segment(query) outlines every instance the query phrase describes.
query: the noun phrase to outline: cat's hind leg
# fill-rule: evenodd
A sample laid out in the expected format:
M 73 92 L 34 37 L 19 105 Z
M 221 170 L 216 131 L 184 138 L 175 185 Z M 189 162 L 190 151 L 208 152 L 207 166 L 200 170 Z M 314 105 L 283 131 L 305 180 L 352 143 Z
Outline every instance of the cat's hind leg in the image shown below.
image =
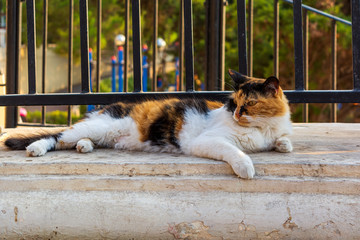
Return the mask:
M 32 143 L 26 148 L 29 156 L 43 156 L 47 151 L 54 150 L 76 149 L 77 151 L 82 153 L 91 152 L 95 146 L 108 147 L 114 147 L 115 143 L 114 139 L 115 139 L 121 134 L 117 131 L 123 128 L 123 119 L 115 119 L 108 115 L 93 112 L 85 119 L 83 121 L 76 124 L 55 136 L 48 136 Z
M 100 141 L 103 146 L 107 143 L 107 139 L 103 139 L 105 138 L 107 129 L 106 122 L 100 118 L 99 120 L 86 119 L 82 122 L 78 123 L 62 132 L 56 135 L 44 137 L 39 140 L 35 141 L 26 147 L 27 155 L 35 157 L 42 156 L 47 152 L 51 150 L 61 150 L 72 149 L 76 148 L 78 152 L 84 153 L 87 152 L 91 152 L 96 144 L 99 144 Z

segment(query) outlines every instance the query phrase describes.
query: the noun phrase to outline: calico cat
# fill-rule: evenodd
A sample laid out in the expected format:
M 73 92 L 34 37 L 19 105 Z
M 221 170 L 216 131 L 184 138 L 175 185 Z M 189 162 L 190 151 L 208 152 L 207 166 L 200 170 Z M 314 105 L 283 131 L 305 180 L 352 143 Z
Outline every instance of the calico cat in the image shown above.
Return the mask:
M 69 149 L 76 148 L 78 152 L 83 153 L 91 152 L 94 147 L 106 147 L 118 149 L 135 150 L 154 152 L 168 152 L 181 153 L 224 161 L 230 164 L 235 173 L 242 178 L 254 178 L 255 171 L 252 161 L 246 153 L 253 152 L 275 150 L 279 152 L 292 152 L 292 144 L 286 136 L 292 132 L 288 102 L 279 84 L 279 80 L 275 77 L 270 77 L 265 80 L 247 77 L 233 70 L 228 71 L 234 82 L 234 91 L 225 104 L 218 102 L 199 99 L 187 99 L 183 100 L 175 99 L 151 100 L 138 103 L 116 103 L 87 114 L 84 120 L 57 134 L 41 134 L 37 136 L 17 136 L 8 138 L 4 144 L 13 149 L 26 149 L 28 156 L 41 156 L 51 150 Z

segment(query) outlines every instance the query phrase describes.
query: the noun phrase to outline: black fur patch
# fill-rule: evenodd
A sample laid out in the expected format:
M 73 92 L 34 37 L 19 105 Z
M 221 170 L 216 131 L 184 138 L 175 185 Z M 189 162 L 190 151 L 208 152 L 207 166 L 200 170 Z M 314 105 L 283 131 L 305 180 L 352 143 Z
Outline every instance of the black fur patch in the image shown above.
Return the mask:
M 227 111 L 232 112 L 232 113 L 236 110 L 237 106 L 237 105 L 232 98 L 229 98 L 228 102 L 226 103 L 226 107 Z
M 182 113 L 184 113 L 186 109 L 191 109 L 195 110 L 201 114 L 206 114 L 210 111 L 207 105 L 205 100 L 201 99 L 186 99 L 176 103 L 176 109 L 180 111 L 182 111 Z
M 170 116 L 169 112 L 165 111 L 164 111 L 162 115 L 150 126 L 149 131 L 149 139 L 152 143 L 154 145 L 161 145 L 159 146 L 165 145 L 167 141 L 166 140 L 170 143 L 178 147 L 177 139 L 175 137 L 174 130 L 176 122 L 175 119 Z
M 165 105 L 162 113 L 152 124 L 149 129 L 149 139 L 153 145 L 164 145 L 167 143 L 171 144 L 178 148 L 180 147 L 176 135 L 175 130 L 176 124 L 179 119 L 183 120 L 185 111 L 189 109 L 195 110 L 201 114 L 206 114 L 210 111 L 207 105 L 205 100 L 186 99 L 175 103 L 174 105 Z
M 135 104 L 126 104 L 120 103 L 116 103 L 105 107 L 102 110 L 103 112 L 110 115 L 111 117 L 116 118 L 122 118 L 128 116 L 132 109 L 134 105 Z
M 11 138 L 6 139 L 5 143 L 4 144 L 8 147 L 14 150 L 25 150 L 27 146 L 28 146 L 32 143 L 41 139 L 43 139 L 54 138 L 56 142 L 61 135 L 63 133 L 60 133 L 56 134 L 47 134 L 36 136 L 32 136 L 26 137 L 28 136 Z
M 264 85 L 261 83 L 248 82 L 250 83 L 246 83 L 239 87 L 241 88 L 238 89 L 241 89 L 243 93 L 247 96 L 249 96 L 250 93 L 259 93 L 263 95 L 265 94 L 265 93 Z

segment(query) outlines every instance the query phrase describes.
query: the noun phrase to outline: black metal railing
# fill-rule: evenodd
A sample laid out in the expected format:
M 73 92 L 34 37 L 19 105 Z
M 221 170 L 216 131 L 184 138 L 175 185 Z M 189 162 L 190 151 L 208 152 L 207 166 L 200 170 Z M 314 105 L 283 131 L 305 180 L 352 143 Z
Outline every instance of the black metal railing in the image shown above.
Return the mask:
M 17 111 L 15 106 L 36 105 L 92 105 L 107 104 L 119 101 L 137 101 L 141 99 L 157 98 L 166 95 L 182 98 L 187 97 L 205 98 L 223 100 L 228 96 L 229 92 L 223 91 L 204 91 L 198 92 L 194 91 L 194 62 L 192 16 L 192 0 L 181 0 L 180 43 L 180 78 L 182 83 L 184 69 L 183 62 L 185 62 L 185 92 L 156 92 L 156 44 L 154 44 L 153 65 L 153 92 L 142 93 L 142 83 L 141 78 L 142 74 L 141 27 L 140 0 L 131 0 L 132 16 L 133 62 L 134 92 L 127 92 L 127 88 L 129 57 L 129 46 L 127 40 L 125 44 L 124 75 L 124 93 L 92 93 L 90 87 L 89 61 L 88 14 L 88 0 L 79 0 L 81 43 L 81 93 L 72 93 L 72 84 L 73 16 L 74 2 L 70 0 L 69 25 L 68 93 L 44 93 L 44 82 L 42 93 L 36 93 L 37 78 L 35 69 L 36 65 L 35 48 L 35 0 L 26 0 L 27 15 L 28 61 L 28 77 L 29 89 L 28 94 L 18 94 L 20 33 L 21 15 L 20 9 L 22 4 L 20 0 L 7 0 L 7 63 L 6 80 L 7 94 L 0 97 L 0 106 L 7 106 L 7 114 L 6 127 L 13 127 L 17 126 Z M 294 20 L 295 85 L 295 90 L 284 91 L 291 103 L 349 103 L 360 102 L 360 1 L 352 0 L 352 21 L 353 71 L 353 90 L 312 90 L 307 90 L 308 41 L 307 36 L 307 11 L 311 11 L 325 16 L 333 20 L 333 77 L 336 84 L 336 21 L 350 25 L 347 21 L 303 5 L 301 0 L 285 1 L 293 4 Z M 246 7 L 245 0 L 237 0 L 238 40 L 238 48 L 239 70 L 242 74 L 252 75 L 252 0 L 249 0 L 250 7 L 248 24 L 249 38 L 247 38 L 246 19 Z M 274 0 L 274 75 L 278 76 L 279 68 L 279 0 Z M 97 39 L 96 86 L 99 91 L 100 71 L 100 62 L 101 50 L 100 46 L 101 20 L 101 0 L 98 0 L 97 29 Z M 130 0 L 125 0 L 125 37 L 129 40 L 129 18 Z M 43 81 L 45 76 L 47 29 L 47 23 L 45 18 L 43 41 L 44 54 L 42 66 L 43 70 Z M 156 43 L 157 29 L 158 1 L 154 0 L 154 43 Z M 44 0 L 44 16 L 47 18 L 47 0 Z M 223 65 L 223 61 L 218 62 Z M 183 59 L 183 50 L 185 54 Z

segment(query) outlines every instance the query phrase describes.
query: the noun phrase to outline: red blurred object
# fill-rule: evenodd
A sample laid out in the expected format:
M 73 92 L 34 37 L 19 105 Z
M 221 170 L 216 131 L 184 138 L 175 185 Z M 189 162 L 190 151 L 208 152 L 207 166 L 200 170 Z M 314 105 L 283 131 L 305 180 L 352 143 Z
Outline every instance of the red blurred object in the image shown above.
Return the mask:
M 26 117 L 27 115 L 27 110 L 24 108 L 20 108 L 19 111 L 20 116 L 22 117 Z

